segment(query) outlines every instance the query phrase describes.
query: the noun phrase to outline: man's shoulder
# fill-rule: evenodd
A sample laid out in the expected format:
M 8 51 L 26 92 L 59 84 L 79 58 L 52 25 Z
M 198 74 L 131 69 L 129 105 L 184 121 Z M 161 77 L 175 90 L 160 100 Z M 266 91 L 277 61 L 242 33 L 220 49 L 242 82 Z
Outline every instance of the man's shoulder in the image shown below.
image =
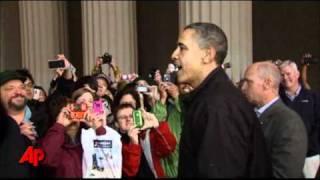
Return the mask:
M 269 116 L 272 120 L 272 118 L 277 119 L 281 119 L 280 123 L 293 123 L 298 122 L 298 123 L 302 122 L 302 121 L 299 115 L 293 110 L 288 107 L 280 100 L 278 101 L 270 107 L 270 109 L 267 113 L 271 115 Z
M 315 91 L 303 88 L 302 88 L 299 94 L 299 96 L 301 96 L 303 98 L 311 98 L 311 99 L 319 97 L 319 94 L 316 92 Z
M 214 84 L 212 84 L 211 88 L 210 86 L 206 92 L 206 101 L 209 103 L 215 103 L 213 102 L 220 103 L 230 103 L 233 105 L 249 106 L 249 103 L 239 89 L 234 86 L 231 81 L 221 81 Z

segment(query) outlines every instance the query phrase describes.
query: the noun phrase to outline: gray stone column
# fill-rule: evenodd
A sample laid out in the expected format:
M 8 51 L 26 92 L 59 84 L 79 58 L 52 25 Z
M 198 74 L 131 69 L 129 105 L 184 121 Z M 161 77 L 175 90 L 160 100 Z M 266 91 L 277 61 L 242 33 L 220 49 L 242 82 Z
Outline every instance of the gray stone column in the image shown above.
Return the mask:
M 95 58 L 102 55 L 103 53 L 108 52 L 115 58 L 115 62 L 124 73 L 137 72 L 137 57 L 136 48 L 137 44 L 136 37 L 136 26 L 135 3 L 134 1 L 81 1 L 82 11 L 83 40 L 84 68 L 84 74 L 90 74 L 95 64 Z
M 1 1 L 0 4 L 0 71 L 11 69 L 16 69 L 21 67 L 21 48 L 20 39 L 19 16 L 19 10 L 18 1 Z
M 222 28 L 226 34 L 228 39 L 229 47 L 228 54 L 224 62 L 231 62 L 232 68 L 227 70 L 227 72 L 230 78 L 235 82 L 239 81 L 243 74 L 245 69 L 248 65 L 252 63 L 252 1 L 179 1 L 179 13 L 180 27 L 181 31 L 184 26 L 194 22 L 210 22 L 216 24 Z
M 67 31 L 66 2 L 62 1 L 19 1 L 20 18 L 22 55 L 22 63 L 23 67 L 28 68 L 34 77 L 36 83 L 48 89 L 50 81 L 52 77 L 52 72 L 48 68 L 48 59 L 53 59 L 56 54 L 63 53 L 68 57 L 68 44 Z

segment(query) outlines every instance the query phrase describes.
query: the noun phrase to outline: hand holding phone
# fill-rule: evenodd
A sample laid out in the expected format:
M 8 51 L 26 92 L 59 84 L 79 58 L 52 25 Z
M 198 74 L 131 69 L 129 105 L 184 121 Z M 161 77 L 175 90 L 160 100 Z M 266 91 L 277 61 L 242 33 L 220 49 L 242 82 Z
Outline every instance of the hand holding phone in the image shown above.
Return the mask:
M 58 123 L 64 126 L 65 127 L 69 126 L 72 122 L 72 120 L 70 116 L 70 105 L 66 105 L 68 106 L 62 108 L 57 118 L 57 123 Z
M 102 126 L 106 125 L 106 115 L 104 113 L 99 115 L 93 112 L 88 111 L 88 112 L 85 113 L 85 117 L 82 119 L 80 119 L 80 122 L 84 122 L 86 124 L 90 127 L 94 129 L 96 129 Z
M 139 136 L 138 136 L 140 132 L 140 130 L 134 126 L 130 128 L 127 133 L 129 137 L 132 144 L 139 144 Z
M 142 130 L 146 129 L 155 128 L 159 127 L 159 122 L 158 120 L 153 113 L 148 112 L 143 109 L 141 110 L 143 121 L 144 119 L 144 124 L 142 128 L 140 129 Z

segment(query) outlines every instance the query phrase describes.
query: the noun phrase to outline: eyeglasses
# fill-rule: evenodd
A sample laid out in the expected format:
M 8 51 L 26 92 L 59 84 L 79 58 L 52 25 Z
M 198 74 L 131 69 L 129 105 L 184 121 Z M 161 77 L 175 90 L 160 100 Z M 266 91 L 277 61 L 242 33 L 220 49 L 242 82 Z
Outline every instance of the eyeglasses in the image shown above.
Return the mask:
M 35 86 L 31 83 L 33 82 L 28 82 L 30 83 L 25 83 L 25 87 L 30 89 L 34 87 Z
M 29 82 L 25 82 L 24 84 L 26 87 L 27 88 L 33 88 L 34 85 L 33 84 L 30 80 Z
M 118 118 L 119 120 L 128 119 L 132 119 L 134 117 L 131 115 L 127 116 L 119 116 Z

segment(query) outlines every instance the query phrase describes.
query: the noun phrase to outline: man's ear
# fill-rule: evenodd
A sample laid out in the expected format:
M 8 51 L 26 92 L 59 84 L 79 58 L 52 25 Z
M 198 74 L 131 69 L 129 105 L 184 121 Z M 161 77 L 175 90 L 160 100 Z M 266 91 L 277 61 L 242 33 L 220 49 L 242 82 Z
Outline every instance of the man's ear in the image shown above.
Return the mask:
M 204 53 L 205 53 L 204 57 L 203 58 L 203 63 L 206 64 L 213 63 L 211 62 L 215 61 L 216 51 L 213 47 L 209 47 L 211 48 L 206 49 Z
M 296 73 L 298 80 L 300 77 L 300 73 L 297 69 Z
M 272 82 L 270 78 L 266 78 L 265 80 L 264 78 L 263 85 L 263 89 L 266 89 L 264 90 L 271 88 L 272 86 Z

